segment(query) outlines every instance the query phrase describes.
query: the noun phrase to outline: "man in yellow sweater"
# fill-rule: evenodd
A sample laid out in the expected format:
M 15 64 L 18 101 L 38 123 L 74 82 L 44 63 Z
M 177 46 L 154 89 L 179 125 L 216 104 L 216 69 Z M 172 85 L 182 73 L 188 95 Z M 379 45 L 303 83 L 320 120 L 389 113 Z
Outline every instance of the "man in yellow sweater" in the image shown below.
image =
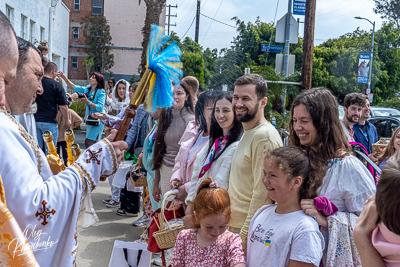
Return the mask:
M 267 196 L 267 191 L 262 182 L 263 172 L 263 162 L 265 154 L 269 151 L 282 146 L 282 141 L 278 132 L 272 124 L 265 119 L 264 114 L 264 110 L 267 103 L 267 83 L 262 76 L 255 74 L 248 74 L 239 78 L 235 81 L 235 85 L 232 105 L 237 117 L 243 123 L 244 133 L 232 159 L 228 191 L 231 199 L 232 219 L 230 230 L 241 234 L 243 249 L 246 250 L 248 230 L 250 222 L 256 211 L 262 206 L 266 204 Z

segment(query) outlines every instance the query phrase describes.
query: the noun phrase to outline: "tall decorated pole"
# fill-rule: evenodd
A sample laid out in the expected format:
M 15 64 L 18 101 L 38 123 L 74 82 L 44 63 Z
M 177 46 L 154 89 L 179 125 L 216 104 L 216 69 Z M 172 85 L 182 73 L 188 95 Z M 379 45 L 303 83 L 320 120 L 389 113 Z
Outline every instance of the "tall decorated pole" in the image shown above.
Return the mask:
M 136 114 L 136 110 L 146 97 L 146 111 L 153 112 L 159 107 L 171 107 L 173 102 L 172 82 L 178 85 L 183 74 L 181 58 L 181 52 L 176 42 L 174 42 L 168 45 L 166 44 L 170 37 L 164 34 L 165 30 L 161 27 L 153 24 L 151 28 L 150 37 L 147 52 L 147 61 L 146 70 L 139 84 L 137 89 L 131 99 L 129 107 L 126 109 L 124 119 L 118 131 L 115 141 L 121 141 L 125 136 L 131 120 Z

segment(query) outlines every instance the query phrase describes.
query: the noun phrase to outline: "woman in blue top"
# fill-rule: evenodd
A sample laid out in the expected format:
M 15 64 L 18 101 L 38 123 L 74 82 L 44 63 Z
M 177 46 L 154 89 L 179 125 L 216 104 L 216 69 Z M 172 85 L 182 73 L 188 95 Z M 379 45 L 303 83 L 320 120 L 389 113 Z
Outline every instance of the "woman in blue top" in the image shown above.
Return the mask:
M 105 81 L 104 76 L 96 72 L 90 74 L 89 84 L 85 87 L 80 86 L 73 84 L 60 70 L 60 75 L 64 80 L 69 88 L 76 92 L 83 93 L 84 97 L 79 99 L 86 104 L 85 120 L 92 113 L 100 112 L 99 113 L 105 112 L 104 107 L 106 95 L 104 88 L 105 88 Z M 86 148 L 97 142 L 101 137 L 104 127 L 103 123 L 100 121 L 100 126 L 87 125 L 85 144 Z

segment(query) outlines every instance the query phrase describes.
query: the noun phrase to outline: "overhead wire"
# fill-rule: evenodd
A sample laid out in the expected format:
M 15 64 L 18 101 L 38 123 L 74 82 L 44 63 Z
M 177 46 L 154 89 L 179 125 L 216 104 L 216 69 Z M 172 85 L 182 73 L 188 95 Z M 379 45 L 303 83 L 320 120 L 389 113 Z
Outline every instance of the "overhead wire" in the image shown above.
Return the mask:
M 222 24 L 233 28 L 238 28 L 235 26 L 233 26 L 217 20 L 205 15 L 201 13 L 199 14 L 201 15 L 212 20 Z
M 183 39 L 186 35 L 192 26 L 196 18 L 196 16 L 195 16 L 192 21 L 192 23 L 191 23 L 189 28 L 188 29 L 182 37 L 181 39 Z
M 185 30 L 189 24 L 191 19 L 194 14 L 195 16 L 195 1 L 194 1 L 192 2 L 191 3 L 191 5 L 189 9 L 184 9 L 187 10 L 187 11 L 180 23 L 179 30 L 177 30 L 177 34 L 178 36 L 182 34 Z M 184 12 L 180 13 L 183 14 L 184 14 Z
M 220 4 L 215 14 L 213 19 L 215 19 L 216 16 L 224 0 L 221 0 Z M 214 21 L 212 21 L 209 26 L 206 32 L 206 33 L 203 38 L 201 42 L 202 44 L 204 40 L 204 39 L 208 32 L 213 22 Z

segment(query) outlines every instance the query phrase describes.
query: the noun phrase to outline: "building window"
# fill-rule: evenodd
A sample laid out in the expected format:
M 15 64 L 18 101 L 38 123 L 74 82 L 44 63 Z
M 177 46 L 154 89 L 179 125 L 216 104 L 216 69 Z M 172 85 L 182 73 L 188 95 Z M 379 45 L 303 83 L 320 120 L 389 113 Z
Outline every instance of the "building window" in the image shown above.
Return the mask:
M 35 22 L 31 20 L 30 22 L 29 33 L 29 41 L 33 43 L 35 39 L 34 36 L 35 30 L 34 32 L 35 26 Z
M 75 40 L 79 40 L 79 27 L 73 27 L 72 29 L 73 33 L 73 38 L 71 39 Z
M 40 27 L 40 41 L 43 42 L 44 42 L 45 38 L 45 29 L 42 27 Z
M 6 15 L 10 22 L 13 27 L 14 25 L 13 21 L 14 19 L 14 9 L 7 5 L 6 6 Z
M 21 38 L 26 39 L 26 31 L 27 21 L 27 17 L 26 17 L 23 15 L 21 15 L 21 29 L 20 36 Z
M 71 57 L 71 68 L 74 69 L 78 69 L 78 57 Z
M 102 13 L 103 4 L 103 0 L 92 0 L 92 14 L 97 14 L 101 15 Z
M 74 0 L 74 10 L 80 10 L 80 0 Z

